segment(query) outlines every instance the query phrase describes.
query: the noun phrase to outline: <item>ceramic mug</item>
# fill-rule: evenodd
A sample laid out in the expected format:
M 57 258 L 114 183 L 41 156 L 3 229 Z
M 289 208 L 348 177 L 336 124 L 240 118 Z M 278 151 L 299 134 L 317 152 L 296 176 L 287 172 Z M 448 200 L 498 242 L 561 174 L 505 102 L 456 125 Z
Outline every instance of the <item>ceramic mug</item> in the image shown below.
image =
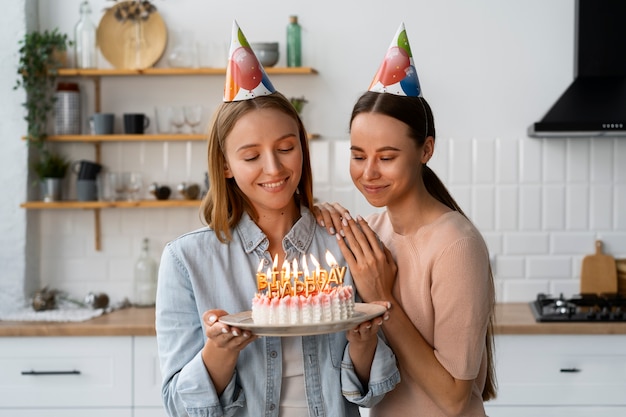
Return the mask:
M 102 169 L 102 165 L 95 162 L 84 160 L 80 160 L 72 162 L 72 168 L 73 172 L 77 174 L 77 178 L 80 180 L 96 180 L 98 174 Z
M 109 134 L 113 134 L 114 130 L 114 113 L 95 113 L 91 116 L 90 120 L 93 124 L 93 133 L 97 135 Z
M 126 113 L 123 115 L 124 127 L 124 132 L 127 134 L 143 134 L 150 124 L 150 120 L 149 117 L 142 113 Z

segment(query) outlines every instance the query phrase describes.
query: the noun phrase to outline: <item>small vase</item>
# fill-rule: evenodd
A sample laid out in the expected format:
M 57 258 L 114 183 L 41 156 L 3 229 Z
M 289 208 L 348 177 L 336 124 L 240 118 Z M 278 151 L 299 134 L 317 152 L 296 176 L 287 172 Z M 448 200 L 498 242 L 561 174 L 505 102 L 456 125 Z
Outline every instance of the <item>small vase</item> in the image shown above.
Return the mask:
M 41 197 L 44 202 L 50 202 L 61 201 L 62 195 L 62 178 L 43 178 L 40 185 Z

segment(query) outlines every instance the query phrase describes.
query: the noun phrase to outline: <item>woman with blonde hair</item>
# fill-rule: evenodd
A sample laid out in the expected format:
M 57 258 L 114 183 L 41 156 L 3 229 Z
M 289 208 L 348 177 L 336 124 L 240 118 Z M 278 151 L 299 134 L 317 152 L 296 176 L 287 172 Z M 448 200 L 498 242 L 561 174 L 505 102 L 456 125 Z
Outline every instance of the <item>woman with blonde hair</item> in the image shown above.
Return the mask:
M 259 264 L 271 265 L 275 256 L 280 264 L 311 254 L 320 260 L 328 248 L 337 255 L 339 264 L 345 264 L 335 239 L 318 226 L 312 213 L 312 183 L 309 151 L 304 126 L 289 100 L 274 89 L 240 30 L 235 23 L 224 101 L 216 112 L 210 132 L 208 150 L 210 189 L 202 204 L 202 212 L 208 226 L 186 234 L 167 244 L 160 263 L 156 309 L 156 331 L 163 380 L 162 397 L 169 416 L 333 416 L 359 416 L 359 407 L 371 407 L 398 384 L 399 377 L 394 354 L 376 334 L 384 317 L 376 317 L 345 332 L 285 337 L 259 337 L 250 331 L 229 326 L 219 320 L 225 315 L 249 310 L 257 289 L 256 272 Z M 351 275 L 347 271 L 343 283 L 352 285 Z M 252 71 L 242 71 L 241 65 Z

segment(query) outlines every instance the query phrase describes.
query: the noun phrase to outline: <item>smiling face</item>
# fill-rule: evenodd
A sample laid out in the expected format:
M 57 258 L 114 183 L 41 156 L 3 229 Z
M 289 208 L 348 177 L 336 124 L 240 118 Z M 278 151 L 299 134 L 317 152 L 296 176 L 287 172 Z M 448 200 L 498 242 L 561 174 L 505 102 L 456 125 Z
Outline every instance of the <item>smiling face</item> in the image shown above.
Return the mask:
M 422 181 L 422 166 L 431 158 L 434 145 L 433 137 L 428 137 L 423 146 L 418 146 L 415 140 L 408 136 L 408 125 L 392 117 L 372 112 L 365 112 L 357 115 L 353 120 L 351 126 L 351 150 L 350 173 L 354 183 L 370 204 L 376 207 L 398 207 L 414 198 L 418 192 L 418 186 Z
M 225 163 L 224 176 L 233 179 L 259 215 L 273 211 L 281 211 L 295 208 L 294 196 L 302 175 L 303 153 L 300 142 L 298 126 L 295 120 L 277 109 L 266 108 L 249 111 L 238 120 L 226 138 L 224 147 Z

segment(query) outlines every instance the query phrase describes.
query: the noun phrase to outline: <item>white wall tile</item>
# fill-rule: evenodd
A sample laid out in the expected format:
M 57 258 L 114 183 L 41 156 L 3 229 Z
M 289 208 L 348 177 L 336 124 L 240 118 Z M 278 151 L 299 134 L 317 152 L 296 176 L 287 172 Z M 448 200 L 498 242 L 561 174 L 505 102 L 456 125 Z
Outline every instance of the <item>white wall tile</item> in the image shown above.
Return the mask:
M 496 203 L 493 186 L 485 186 L 475 185 L 472 189 L 472 200 L 473 204 L 471 218 L 479 229 L 485 231 L 489 231 L 495 229 L 496 211 Z
M 525 258 L 522 256 L 498 256 L 496 259 L 495 275 L 500 279 L 521 278 L 525 277 Z
M 618 183 L 626 183 L 626 141 L 621 138 L 616 138 L 614 144 L 615 148 L 614 149 L 613 160 L 614 170 L 615 172 L 614 177 L 614 181 Z
M 536 299 L 538 293 L 549 293 L 550 289 L 550 285 L 548 280 L 539 281 L 521 280 L 506 281 L 503 292 L 502 302 L 528 302 Z
M 550 256 L 542 256 L 538 257 L 534 256 L 527 259 L 526 266 L 527 267 L 526 271 L 528 278 L 567 278 L 571 277 L 571 261 L 569 257 L 549 255 Z
M 334 155 L 334 162 L 331 158 L 331 153 L 329 147 L 330 146 L 329 142 L 321 140 L 314 140 L 309 142 L 309 147 L 310 151 L 313 176 L 314 182 L 325 183 L 329 183 L 331 180 L 331 164 L 336 163 L 337 155 Z M 348 161 L 348 158 L 343 161 Z M 345 155 L 341 155 L 342 158 Z
M 565 181 L 566 156 L 566 152 L 567 139 L 560 139 L 552 138 L 543 142 L 543 149 L 544 151 L 542 163 L 543 169 L 543 183 L 561 183 Z
M 474 184 L 492 184 L 495 179 L 495 164 L 496 159 L 495 148 L 495 144 L 493 140 L 479 140 L 475 139 L 471 141 L 473 146 L 472 152 L 473 180 Z
M 594 247 L 589 245 L 594 239 L 594 234 L 590 232 L 571 233 L 565 232 L 559 232 L 557 233 L 551 233 L 551 238 L 550 247 L 551 245 L 550 253 L 558 255 L 567 254 L 580 254 L 588 252 Z
M 331 142 L 331 146 L 329 151 L 333 162 L 331 177 L 329 179 L 331 183 L 343 186 L 354 185 L 350 173 L 350 162 L 351 158 L 350 145 L 350 140 L 343 140 L 341 141 L 335 141 Z
M 613 222 L 614 218 L 613 214 L 614 200 L 613 188 L 609 185 L 598 185 L 590 186 L 590 199 L 589 197 L 590 211 L 589 216 L 590 222 L 589 226 L 591 230 L 609 230 L 613 229 Z
M 541 182 L 543 175 L 543 149 L 542 145 L 545 140 L 535 139 L 526 139 L 521 141 L 520 142 L 520 152 L 521 156 L 520 163 L 520 174 L 522 182 L 528 184 L 537 184 Z
M 503 238 L 504 249 L 503 253 L 506 255 L 522 255 L 543 254 L 548 252 L 549 246 L 549 236 L 545 233 L 510 233 Z
M 573 184 L 568 187 L 565 196 L 566 200 L 565 206 L 566 230 L 587 230 L 589 223 L 589 187 L 586 185 L 577 185 Z
M 497 205 L 496 216 L 496 229 L 501 230 L 518 230 L 518 226 L 520 213 L 519 188 L 516 186 L 501 186 L 496 189 L 496 201 Z
M 614 219 L 613 223 L 616 230 L 626 230 L 626 184 L 622 185 L 614 185 L 614 207 L 613 211 L 614 215 Z
M 569 182 L 574 182 L 589 181 L 590 165 L 590 144 L 588 140 L 572 139 L 567 141 L 567 162 L 566 171 L 567 169 L 566 177 Z
M 496 173 L 496 179 L 499 184 L 507 184 L 519 182 L 520 144 L 519 140 L 507 140 L 498 138 L 496 141 L 496 155 L 495 159 Z
M 450 151 L 449 156 L 450 181 L 455 184 L 464 184 L 471 183 L 473 179 L 472 176 L 473 169 L 472 162 L 472 149 L 473 143 L 471 140 L 451 139 L 449 142 L 449 147 Z
M 604 183 L 602 184 L 610 183 L 613 179 L 613 141 L 605 138 L 591 139 L 591 181 L 594 183 Z
M 520 230 L 540 230 L 542 223 L 542 190 L 540 186 L 536 185 L 523 186 L 520 187 Z
M 542 228 L 548 230 L 562 230 L 565 225 L 565 189 L 561 186 L 554 186 L 544 186 L 542 200 L 543 200 L 542 215 L 543 221 Z

